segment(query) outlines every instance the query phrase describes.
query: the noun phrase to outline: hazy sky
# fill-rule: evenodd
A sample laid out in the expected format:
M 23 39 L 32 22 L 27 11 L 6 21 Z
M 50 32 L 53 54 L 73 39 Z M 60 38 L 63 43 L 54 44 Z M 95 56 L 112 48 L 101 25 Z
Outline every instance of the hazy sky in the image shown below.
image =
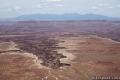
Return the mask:
M 116 17 L 120 17 L 120 0 L 0 0 L 0 18 L 6 18 L 13 17 L 25 14 L 32 14 L 45 13 L 52 14 L 52 13 L 56 14 L 73 13 L 87 14 L 88 13 L 100 14 L 110 16 Z

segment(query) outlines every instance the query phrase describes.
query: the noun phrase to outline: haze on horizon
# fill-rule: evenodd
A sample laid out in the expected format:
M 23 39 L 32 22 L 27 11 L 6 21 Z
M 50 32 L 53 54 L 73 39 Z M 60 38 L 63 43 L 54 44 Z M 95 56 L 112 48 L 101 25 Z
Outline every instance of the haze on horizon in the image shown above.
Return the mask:
M 18 16 L 26 14 L 57 14 L 72 13 L 87 14 L 91 14 L 91 13 L 95 14 L 99 14 L 107 16 L 116 17 L 120 17 L 120 0 L 0 0 L 0 18 L 9 18 Z

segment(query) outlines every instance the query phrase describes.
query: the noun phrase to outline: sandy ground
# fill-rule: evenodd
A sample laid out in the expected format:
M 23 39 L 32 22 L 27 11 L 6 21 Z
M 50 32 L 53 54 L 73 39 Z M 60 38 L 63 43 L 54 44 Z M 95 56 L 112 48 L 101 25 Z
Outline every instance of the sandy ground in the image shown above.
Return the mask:
M 0 51 L 1 51 L 14 50 L 19 50 L 19 48 L 17 48 L 17 44 L 16 44 L 12 41 L 9 42 L 6 42 L 0 43 Z
M 0 54 L 0 79 L 3 80 L 91 80 L 93 76 L 105 75 L 110 76 L 119 76 L 120 74 L 120 57 L 119 59 L 120 53 L 120 43 L 107 38 L 102 38 L 97 36 L 91 35 L 86 36 L 82 35 L 78 37 L 58 37 L 58 39 L 66 42 L 59 43 L 59 46 L 64 47 L 66 47 L 66 49 L 58 50 L 58 52 L 67 56 L 67 58 L 61 59 L 62 62 L 69 63 L 72 65 L 70 66 L 63 67 L 59 69 L 55 69 L 45 68 L 44 66 L 40 65 L 41 61 L 39 60 L 38 60 L 37 56 L 36 56 L 31 53 L 24 53 L 26 52 L 20 53 L 13 52 L 9 53 L 4 53 Z M 10 45 L 6 47 L 6 45 L 4 50 L 11 49 L 8 47 L 12 45 L 10 43 Z M 13 46 L 10 48 L 14 49 L 15 45 L 16 44 L 12 43 Z M 0 49 L 3 49 L 1 45 L 0 44 Z M 3 43 L 0 43 L 1 44 L 3 45 Z

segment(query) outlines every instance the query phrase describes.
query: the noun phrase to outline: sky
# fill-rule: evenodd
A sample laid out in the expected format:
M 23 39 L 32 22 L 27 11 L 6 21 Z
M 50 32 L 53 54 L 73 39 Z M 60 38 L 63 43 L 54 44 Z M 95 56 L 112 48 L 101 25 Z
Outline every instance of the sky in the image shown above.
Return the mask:
M 0 0 L 0 18 L 10 18 L 26 14 L 60 14 L 71 13 L 88 14 L 99 14 L 107 16 L 116 17 L 120 17 L 120 0 Z

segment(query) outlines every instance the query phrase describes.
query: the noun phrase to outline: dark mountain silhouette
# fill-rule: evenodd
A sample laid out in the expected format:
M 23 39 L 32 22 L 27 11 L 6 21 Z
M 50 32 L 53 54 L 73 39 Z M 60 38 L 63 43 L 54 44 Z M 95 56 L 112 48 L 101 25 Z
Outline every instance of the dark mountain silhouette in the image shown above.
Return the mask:
M 84 15 L 76 14 L 25 14 L 27 15 L 23 15 L 12 18 L 0 19 L 0 21 L 8 21 L 23 20 L 33 20 L 31 21 L 36 20 L 120 20 L 120 18 L 114 17 L 110 17 L 102 15 L 94 14 L 82 14 Z
M 13 19 L 16 20 L 120 20 L 120 18 L 108 17 L 108 16 L 93 14 L 86 14 L 82 15 L 78 14 L 31 14 L 29 15 L 22 15 L 15 18 Z

